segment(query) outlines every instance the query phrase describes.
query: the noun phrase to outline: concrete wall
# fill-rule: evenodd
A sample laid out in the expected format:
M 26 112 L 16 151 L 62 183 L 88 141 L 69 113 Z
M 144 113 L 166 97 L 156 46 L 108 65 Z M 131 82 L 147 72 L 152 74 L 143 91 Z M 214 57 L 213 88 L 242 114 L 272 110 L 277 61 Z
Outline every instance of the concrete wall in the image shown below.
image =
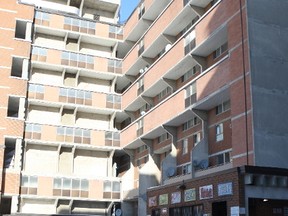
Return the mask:
M 288 159 L 287 155 L 288 147 L 288 137 L 287 128 L 288 120 L 287 116 L 288 102 L 288 87 L 287 83 L 288 77 L 288 59 L 287 55 L 288 45 L 288 26 L 286 12 L 288 8 L 288 1 L 284 0 L 247 0 L 248 23 L 250 52 L 252 93 L 254 134 L 255 156 L 255 165 L 260 166 L 266 166 L 288 168 Z

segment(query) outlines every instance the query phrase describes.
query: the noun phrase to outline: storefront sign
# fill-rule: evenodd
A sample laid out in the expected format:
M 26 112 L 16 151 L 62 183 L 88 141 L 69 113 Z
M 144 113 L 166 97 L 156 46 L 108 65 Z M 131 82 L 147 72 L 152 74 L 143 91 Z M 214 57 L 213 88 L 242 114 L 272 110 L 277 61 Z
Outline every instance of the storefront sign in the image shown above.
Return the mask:
M 231 195 L 233 194 L 232 186 L 232 182 L 227 182 L 229 183 L 218 184 L 218 196 Z
M 200 200 L 204 199 L 208 199 L 213 198 L 213 185 L 205 185 L 207 186 L 203 186 L 199 188 L 199 192 Z
M 150 207 L 157 206 L 157 199 L 155 195 L 154 197 L 150 197 L 149 200 L 148 204 L 149 206 Z
M 159 205 L 167 205 L 168 203 L 168 194 L 161 194 L 163 195 L 159 195 Z
M 194 188 L 190 189 L 184 191 L 184 201 L 186 202 L 191 201 L 195 201 L 196 199 L 196 189 Z
M 180 203 L 181 201 L 181 192 L 175 192 L 171 194 L 171 204 Z

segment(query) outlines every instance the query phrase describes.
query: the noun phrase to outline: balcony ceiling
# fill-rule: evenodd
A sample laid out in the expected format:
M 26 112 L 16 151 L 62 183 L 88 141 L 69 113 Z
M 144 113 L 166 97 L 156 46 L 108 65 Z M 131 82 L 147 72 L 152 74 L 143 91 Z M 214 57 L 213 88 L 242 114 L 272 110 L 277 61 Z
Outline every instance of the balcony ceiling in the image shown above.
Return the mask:
M 171 1 L 172 0 L 154 0 L 152 4 L 149 8 L 145 8 L 146 10 L 143 16 L 144 19 L 153 20 L 155 20 L 159 14 Z
M 223 44 L 228 41 L 227 34 L 227 25 L 224 24 L 217 29 L 208 36 L 201 44 L 197 44 L 195 48 L 192 51 L 192 55 L 202 56 L 205 57 L 207 56 Z
M 168 87 L 167 83 L 161 79 L 157 79 L 159 80 L 154 80 L 156 81 L 153 85 L 149 87 L 149 89 L 143 92 L 143 96 L 150 97 L 154 97 L 158 95 L 161 91 Z
M 138 41 L 143 34 L 149 27 L 150 21 L 144 20 L 142 19 L 138 21 L 136 25 L 127 37 L 127 39 L 126 40 L 135 42 Z
M 212 1 L 210 0 L 191 0 L 190 3 L 192 5 L 204 8 L 205 7 Z
M 195 12 L 190 6 L 186 6 L 181 12 L 169 25 L 164 32 L 164 34 L 175 36 L 179 34 L 188 24 L 192 22 L 192 21 L 197 15 Z
M 225 101 L 229 100 L 230 96 L 230 89 L 228 85 L 224 86 L 217 91 L 214 92 L 208 96 L 198 101 L 194 104 L 192 106 L 193 109 L 206 110 L 206 111 L 210 110 L 215 107 L 221 103 L 225 102 Z
M 133 112 L 139 110 L 144 104 L 145 106 L 145 102 L 140 96 L 136 98 L 132 101 L 132 103 L 128 105 L 125 109 L 126 111 L 130 111 Z
M 127 71 L 126 74 L 129 75 L 135 76 L 139 74 L 139 70 L 144 68 L 144 67 L 148 65 L 148 64 L 141 56 L 140 58 L 138 57 L 136 61 L 131 66 Z
M 173 80 L 177 80 L 178 79 L 182 76 L 190 69 L 194 66 L 196 65 L 196 63 L 194 59 L 193 59 L 191 55 L 186 55 L 181 61 L 168 71 L 164 76 L 165 78 Z
M 113 39 L 103 38 L 102 38 L 95 36 L 91 36 L 87 34 L 83 35 L 81 35 L 81 42 L 85 43 L 98 45 L 111 47 L 115 46 L 115 45 L 117 41 Z
M 171 119 L 164 124 L 167 126 L 177 127 L 181 125 L 189 120 L 191 120 L 194 116 L 195 118 L 195 114 L 189 109 L 186 109 L 185 111 L 176 116 L 172 119 Z
M 149 132 L 145 134 L 142 138 L 147 139 L 154 139 L 158 137 L 164 133 L 167 132 L 162 126 L 158 126 L 158 127 Z
M 116 12 L 117 9 L 120 3 L 120 1 L 118 0 L 85 0 L 84 3 L 84 7 L 86 7 L 101 10 L 112 12 Z
M 146 47 L 143 53 L 143 56 L 146 57 L 151 58 L 155 58 L 165 47 L 168 43 L 171 43 L 161 34 L 147 49 Z

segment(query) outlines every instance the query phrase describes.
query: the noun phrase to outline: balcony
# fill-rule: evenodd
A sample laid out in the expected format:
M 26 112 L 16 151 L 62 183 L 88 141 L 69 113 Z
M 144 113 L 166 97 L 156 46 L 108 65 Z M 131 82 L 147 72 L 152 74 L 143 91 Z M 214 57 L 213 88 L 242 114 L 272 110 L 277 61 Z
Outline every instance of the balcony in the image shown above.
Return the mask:
M 164 133 L 162 125 L 167 123 L 167 119 L 171 119 L 185 110 L 184 97 L 186 91 L 182 90 L 177 93 L 177 94 L 155 107 L 148 111 L 148 113 L 138 121 L 143 120 L 143 130 L 142 135 L 138 136 L 137 131 L 137 123 L 139 122 L 134 122 L 126 128 L 121 132 L 121 147 L 130 148 L 135 148 L 139 147 L 139 142 L 137 142 L 137 139 L 142 138 L 150 139 L 155 138 L 160 135 L 158 130 L 161 130 L 162 133 Z M 156 134 L 155 131 L 158 131 Z
M 89 70 L 93 74 L 103 74 L 103 72 L 109 74 L 118 74 L 122 71 L 121 64 L 118 64 L 119 60 L 115 59 L 111 59 L 100 57 L 94 55 L 75 52 L 65 51 L 48 48 L 33 46 L 32 53 L 32 64 L 37 66 L 46 63 L 48 70 L 50 67 L 67 68 L 75 69 L 83 71 L 83 73 L 87 73 Z M 113 65 L 111 65 L 111 61 L 113 61 Z
M 149 27 L 152 22 L 154 21 L 164 8 L 168 5 L 171 0 L 166 1 L 150 0 L 145 0 L 142 5 L 138 5 L 138 8 L 136 8 L 129 18 L 125 26 L 124 39 L 127 40 L 137 42 L 143 34 Z M 141 16 L 138 15 L 141 10 Z
M 118 200 L 122 197 L 120 195 L 121 183 L 121 178 L 106 177 L 108 178 L 89 178 L 74 176 L 57 177 L 53 176 L 43 176 L 31 175 L 30 173 L 24 172 L 22 177 L 21 188 L 21 193 L 23 196 L 28 195 L 40 196 L 60 198 L 68 198 L 74 200 L 80 199 L 90 200 L 94 200 L 96 199 L 100 200 L 104 199 L 111 200 Z
M 76 107 L 82 107 L 84 106 L 93 107 L 96 109 L 103 109 L 107 108 L 112 109 L 121 109 L 121 98 L 117 95 L 93 92 L 81 89 L 70 88 L 50 86 L 44 85 L 34 84 L 30 84 L 28 91 L 28 96 L 30 104 L 36 103 L 38 101 L 44 101 L 46 102 L 60 105 L 61 104 L 72 104 Z
M 47 1 L 39 0 L 20 0 L 21 3 L 33 5 L 38 8 L 40 8 L 57 11 L 59 12 L 72 14 L 75 15 L 79 15 L 80 12 L 78 8 L 71 6 L 69 6 L 57 3 Z
M 31 143 L 53 143 L 56 145 L 62 143 L 72 146 L 76 144 L 81 145 L 88 145 L 101 148 L 106 147 L 119 147 L 119 136 L 118 132 L 84 128 L 74 127 L 57 126 L 45 124 L 29 123 L 27 121 L 25 132 L 26 130 L 25 136 L 25 140 Z

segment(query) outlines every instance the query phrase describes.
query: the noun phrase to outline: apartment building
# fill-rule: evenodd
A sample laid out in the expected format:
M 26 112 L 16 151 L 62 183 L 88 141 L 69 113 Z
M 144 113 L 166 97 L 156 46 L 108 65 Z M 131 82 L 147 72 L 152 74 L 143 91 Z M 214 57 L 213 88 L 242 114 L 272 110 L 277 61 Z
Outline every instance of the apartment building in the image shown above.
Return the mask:
M 287 125 L 286 72 L 287 28 L 285 14 L 288 4 L 283 0 L 141 0 L 124 25 L 119 25 L 120 0 L 2 0 L 0 6 L 1 20 L 8 20 L 0 23 L 1 39 L 0 68 L 2 76 L 0 80 L 1 108 L 0 127 L 2 147 L 0 152 L 2 164 L 1 175 L 1 214 L 122 215 L 128 216 L 143 215 L 195 216 L 202 215 L 287 215 L 288 208 Z

